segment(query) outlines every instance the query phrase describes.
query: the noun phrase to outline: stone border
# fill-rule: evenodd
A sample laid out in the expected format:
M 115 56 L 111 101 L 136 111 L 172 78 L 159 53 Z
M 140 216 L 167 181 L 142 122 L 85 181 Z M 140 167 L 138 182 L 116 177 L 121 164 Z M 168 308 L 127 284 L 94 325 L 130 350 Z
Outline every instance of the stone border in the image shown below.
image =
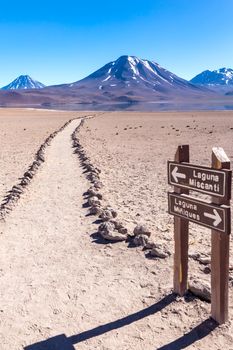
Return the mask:
M 30 165 L 27 170 L 21 178 L 19 183 L 13 186 L 11 190 L 7 192 L 7 194 L 4 198 L 0 206 L 0 221 L 5 219 L 6 215 L 11 212 L 13 208 L 19 200 L 21 196 L 36 174 L 39 168 L 45 161 L 45 153 L 46 149 L 51 143 L 51 142 L 58 133 L 64 130 L 66 126 L 70 124 L 74 120 L 84 118 L 82 117 L 79 117 L 68 120 L 64 125 L 54 132 L 47 137 L 38 150 L 35 155 L 34 160 Z
M 89 209 L 89 215 L 96 215 L 100 221 L 100 224 L 98 228 L 98 233 L 99 237 L 111 242 L 122 241 L 127 241 L 130 246 L 140 247 L 146 251 L 146 257 L 151 258 L 161 258 L 163 259 L 169 257 L 171 254 L 167 246 L 153 242 L 150 237 L 151 233 L 145 225 L 137 225 L 132 233 L 128 233 L 128 231 L 124 224 L 116 219 L 117 215 L 117 211 L 113 209 L 110 205 L 103 206 L 102 201 L 103 197 L 101 190 L 104 186 L 100 179 L 101 170 L 93 165 L 90 160 L 80 142 L 78 135 L 79 129 L 85 124 L 83 119 L 79 126 L 74 131 L 71 136 L 75 150 L 74 152 L 78 155 L 85 175 L 91 186 L 84 195 Z
M 89 209 L 89 215 L 94 215 L 98 216 L 101 222 L 99 226 L 98 231 L 101 237 L 107 240 L 115 242 L 116 241 L 126 241 L 128 237 L 127 232 L 127 228 L 120 222 L 117 219 L 116 221 L 117 213 L 110 205 L 103 206 L 102 201 L 103 197 L 101 193 L 101 188 L 103 188 L 103 184 L 100 180 L 100 176 L 101 170 L 93 165 L 90 159 L 86 154 L 84 149 L 80 143 L 78 136 L 78 132 L 80 128 L 84 125 L 84 118 L 78 127 L 74 131 L 71 136 L 75 152 L 78 156 L 80 160 L 82 168 L 84 169 L 84 173 L 91 186 L 84 195 L 88 205 Z

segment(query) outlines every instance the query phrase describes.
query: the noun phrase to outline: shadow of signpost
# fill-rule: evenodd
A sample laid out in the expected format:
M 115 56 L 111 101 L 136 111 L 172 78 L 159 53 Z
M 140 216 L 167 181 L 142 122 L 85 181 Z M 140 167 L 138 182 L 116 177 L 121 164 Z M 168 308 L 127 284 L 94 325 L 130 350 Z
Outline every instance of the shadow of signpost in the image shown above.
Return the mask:
M 66 336 L 65 334 L 62 334 L 51 338 L 44 341 L 39 342 L 25 347 L 24 350 L 75 350 L 72 344 Z
M 199 340 L 200 340 L 212 332 L 218 325 L 213 319 L 209 318 L 198 325 L 189 332 L 185 334 L 179 338 L 159 348 L 156 349 L 159 350 L 178 350 L 187 348 L 189 346 Z
M 72 344 L 76 344 L 83 341 L 103 334 L 113 330 L 118 329 L 142 319 L 158 312 L 170 304 L 176 299 L 176 295 L 174 294 L 170 294 L 164 298 L 157 303 L 148 307 L 148 308 L 144 309 L 120 319 L 98 327 L 92 329 L 81 333 L 77 335 L 70 337 Z
M 74 345 L 84 341 L 101 335 L 106 333 L 123 327 L 154 314 L 160 311 L 170 304 L 176 300 L 176 295 L 172 293 L 160 300 L 159 302 L 137 312 L 122 318 L 77 334 L 70 337 L 66 337 L 66 335 L 62 334 L 34 344 L 25 347 L 24 350 L 74 350 Z M 174 341 L 164 346 L 159 348 L 159 350 L 174 350 L 183 349 L 188 346 L 207 335 L 214 329 L 217 327 L 217 323 L 210 319 L 208 319 L 193 329 L 188 333 Z
M 142 319 L 158 312 L 176 300 L 176 295 L 172 293 L 160 300 L 159 302 L 137 312 L 120 319 L 114 321 L 91 329 L 70 337 L 66 337 L 64 334 L 60 335 L 54 337 L 38 343 L 30 345 L 25 347 L 24 350 L 74 350 L 73 345 L 92 338 L 96 337 L 113 330 L 118 329 Z

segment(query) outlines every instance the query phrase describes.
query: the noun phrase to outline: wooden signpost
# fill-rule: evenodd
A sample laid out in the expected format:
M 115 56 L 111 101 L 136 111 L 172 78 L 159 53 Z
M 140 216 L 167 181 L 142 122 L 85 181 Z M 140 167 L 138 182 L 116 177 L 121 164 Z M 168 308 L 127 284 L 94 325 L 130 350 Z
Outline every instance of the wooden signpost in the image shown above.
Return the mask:
M 189 163 L 189 145 L 178 146 L 174 162 L 168 162 L 168 183 L 175 186 L 173 193 L 168 192 L 168 210 L 171 215 L 174 215 L 174 235 L 175 243 L 174 266 L 174 292 L 182 296 L 187 292 L 188 284 L 188 249 L 189 221 L 212 229 L 211 238 L 211 317 L 221 324 L 228 320 L 228 290 L 229 268 L 229 239 L 231 231 L 231 214 L 230 210 L 231 188 L 231 182 L 232 174 L 230 170 L 230 162 L 222 148 L 213 148 L 212 155 L 212 168 L 195 165 Z M 205 201 L 189 196 L 189 190 L 205 193 L 212 196 L 212 202 Z

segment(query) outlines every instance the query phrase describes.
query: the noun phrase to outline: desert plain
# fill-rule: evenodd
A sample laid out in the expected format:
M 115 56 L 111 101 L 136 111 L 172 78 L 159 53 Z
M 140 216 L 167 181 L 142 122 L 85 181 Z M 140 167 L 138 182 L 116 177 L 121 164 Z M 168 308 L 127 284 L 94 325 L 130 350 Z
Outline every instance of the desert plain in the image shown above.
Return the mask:
M 173 349 L 232 349 L 233 333 L 233 260 L 230 256 L 229 303 L 229 321 L 218 327 L 210 318 L 210 303 L 190 293 L 185 297 L 179 297 L 172 294 L 173 280 L 173 218 L 167 212 L 167 191 L 172 189 L 167 183 L 167 160 L 173 160 L 178 144 L 190 144 L 190 162 L 210 167 L 212 146 L 222 146 L 231 161 L 233 157 L 233 111 L 185 112 L 74 112 L 25 109 L 0 109 L 0 144 L 1 148 L 0 169 L 0 195 L 2 203 L 9 190 L 17 183 L 34 159 L 35 153 L 48 135 L 57 130 L 70 119 L 75 119 L 57 134 L 46 149 L 43 162 L 15 205 L 0 223 L 0 341 L 2 350 L 47 350 L 100 349 L 106 350 L 121 349 Z M 152 257 L 141 246 L 135 247 L 129 240 L 115 243 L 101 239 L 98 234 L 98 219 L 90 214 L 84 194 L 90 186 L 86 174 L 74 149 L 71 137 L 76 128 L 79 141 L 93 165 L 101 170 L 99 177 L 103 185 L 100 191 L 103 196 L 102 202 L 112 207 L 130 235 L 137 224 L 147 225 L 152 239 L 168 252 L 166 258 Z M 210 282 L 210 230 L 190 223 L 190 235 L 189 248 L 190 258 L 189 281 L 198 281 L 208 286 Z M 80 126 L 80 117 L 84 118 L 84 124 Z

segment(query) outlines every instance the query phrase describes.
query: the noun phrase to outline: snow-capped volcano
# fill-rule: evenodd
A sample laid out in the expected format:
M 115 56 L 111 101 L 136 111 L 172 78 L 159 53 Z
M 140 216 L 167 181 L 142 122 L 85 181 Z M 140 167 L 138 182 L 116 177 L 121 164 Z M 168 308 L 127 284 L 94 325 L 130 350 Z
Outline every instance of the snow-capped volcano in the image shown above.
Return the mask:
M 42 89 L 43 84 L 37 85 L 34 91 L 32 85 L 20 84 L 20 80 L 25 80 L 20 77 L 3 89 L 22 89 L 17 91 L 0 91 L 0 103 L 7 105 L 16 103 L 33 105 L 38 104 L 45 106 L 70 105 L 75 106 L 91 104 L 93 106 L 103 106 L 100 108 L 116 108 L 113 106 L 122 106 L 143 103 L 152 103 L 163 104 L 165 102 L 175 101 L 187 104 L 188 101 L 205 100 L 212 97 L 215 93 L 204 87 L 193 84 L 181 78 L 160 66 L 158 63 L 145 59 L 141 59 L 135 56 L 130 56 L 124 55 L 102 67 L 83 79 L 70 84 L 65 84 L 49 86 Z
M 31 78 L 30 76 L 26 75 L 21 75 L 13 81 L 8 85 L 3 87 L 2 90 L 8 90 L 25 89 L 40 89 L 45 87 L 45 85 Z
M 222 68 L 220 69 L 211 71 L 209 70 L 204 71 L 196 76 L 192 79 L 190 81 L 191 83 L 196 84 L 210 86 L 221 85 L 225 86 L 229 85 L 233 85 L 233 69 L 229 68 Z
M 87 77 L 79 81 L 68 85 L 71 87 L 90 87 L 101 90 L 113 91 L 119 88 L 122 88 L 136 92 L 137 89 L 145 89 L 160 93 L 174 92 L 175 89 L 181 90 L 182 89 L 196 91 L 197 87 L 163 68 L 159 64 L 145 59 L 141 59 L 134 56 L 125 56 L 120 57 L 115 61 L 109 63 L 104 66 Z

